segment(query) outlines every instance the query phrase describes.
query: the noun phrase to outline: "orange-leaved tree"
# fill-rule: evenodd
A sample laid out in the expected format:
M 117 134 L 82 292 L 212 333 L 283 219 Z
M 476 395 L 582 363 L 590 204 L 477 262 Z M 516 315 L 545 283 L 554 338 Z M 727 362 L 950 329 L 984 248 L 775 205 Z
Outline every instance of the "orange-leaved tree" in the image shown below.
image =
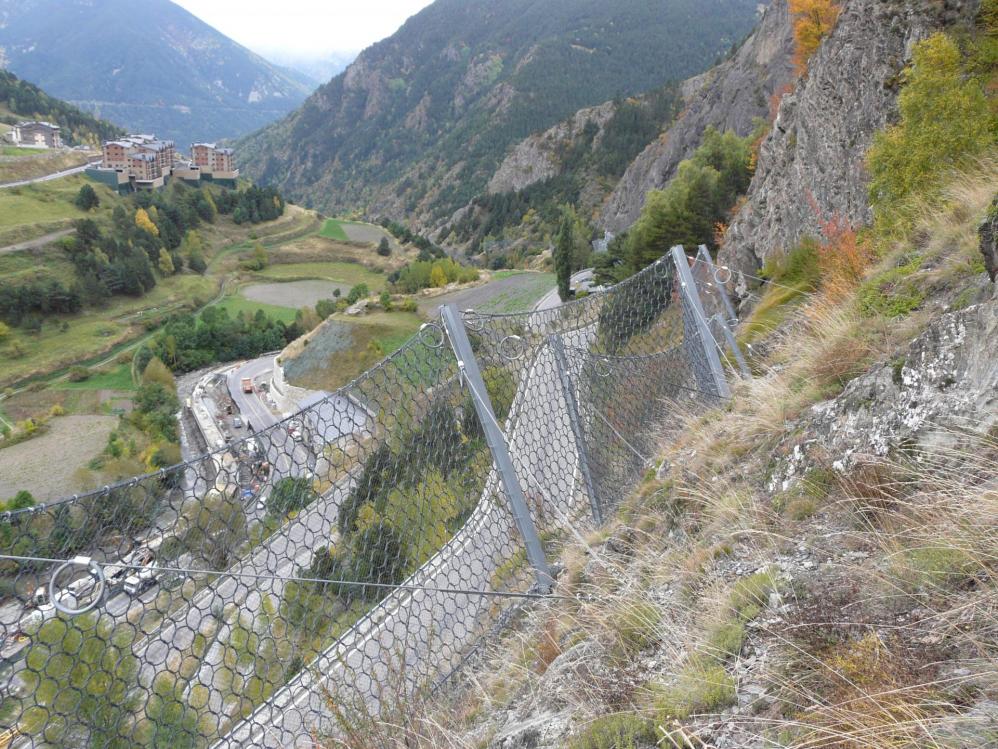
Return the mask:
M 805 72 L 808 60 L 835 25 L 842 7 L 831 0 L 789 0 L 789 9 L 793 22 L 795 45 L 795 62 L 799 71 Z

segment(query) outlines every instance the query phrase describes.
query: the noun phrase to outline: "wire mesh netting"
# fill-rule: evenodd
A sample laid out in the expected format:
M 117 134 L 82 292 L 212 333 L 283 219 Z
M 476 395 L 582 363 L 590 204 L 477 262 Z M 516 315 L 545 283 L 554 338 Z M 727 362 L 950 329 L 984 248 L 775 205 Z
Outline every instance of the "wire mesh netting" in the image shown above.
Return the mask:
M 311 746 L 335 736 L 346 714 L 376 716 L 384 706 L 450 674 L 514 601 L 504 594 L 540 594 L 524 537 L 533 531 L 549 554 L 571 526 L 597 524 L 625 496 L 646 469 L 656 434 L 676 402 L 714 403 L 720 395 L 703 353 L 707 345 L 671 259 L 666 258 L 616 287 L 550 310 L 508 315 L 465 314 L 463 326 L 471 348 L 462 354 L 454 328 L 431 322 L 392 356 L 344 388 L 263 432 L 181 465 L 85 495 L 5 514 L 0 520 L 2 667 L 1 739 L 12 746 L 93 747 Z M 515 475 L 502 474 L 486 431 L 497 426 Z M 517 513 L 513 493 L 525 498 L 527 518 Z

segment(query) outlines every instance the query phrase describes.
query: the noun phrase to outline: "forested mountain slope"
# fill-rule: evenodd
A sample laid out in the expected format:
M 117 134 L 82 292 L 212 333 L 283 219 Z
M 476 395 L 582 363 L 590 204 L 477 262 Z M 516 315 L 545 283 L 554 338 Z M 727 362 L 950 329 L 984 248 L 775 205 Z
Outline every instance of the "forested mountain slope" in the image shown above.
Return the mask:
M 0 0 L 0 44 L 4 68 L 38 84 L 50 93 L 133 131 L 153 132 L 186 145 L 195 139 L 215 139 L 241 135 L 279 118 L 302 102 L 311 88 L 300 75 L 275 67 L 168 0 Z
M 329 211 L 359 209 L 428 225 L 440 222 L 484 190 L 511 146 L 532 133 L 542 131 L 583 108 L 619 97 L 640 93 L 704 70 L 750 30 L 757 16 L 756 3 L 745 0 L 627 0 L 611 4 L 595 0 L 501 0 L 439 0 L 409 20 L 396 34 L 364 51 L 345 72 L 326 84 L 292 115 L 241 142 L 244 169 L 254 178 L 276 183 L 289 195 Z
M 112 138 L 124 132 L 116 125 L 92 116 L 65 102 L 48 95 L 36 85 L 20 79 L 8 71 L 0 70 L 0 104 L 12 114 L 9 118 L 12 125 L 16 121 L 26 119 L 40 119 L 58 124 L 62 129 L 62 140 L 69 145 L 86 144 L 97 145 L 103 140 Z

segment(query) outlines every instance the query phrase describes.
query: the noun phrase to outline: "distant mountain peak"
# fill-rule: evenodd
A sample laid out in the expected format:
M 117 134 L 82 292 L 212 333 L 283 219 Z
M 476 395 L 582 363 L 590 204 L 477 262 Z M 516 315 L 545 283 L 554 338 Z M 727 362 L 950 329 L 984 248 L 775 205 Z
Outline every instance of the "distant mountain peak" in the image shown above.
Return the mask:
M 193 140 L 236 137 L 275 120 L 303 102 L 313 84 L 303 75 L 275 66 L 168 0 L 0 0 L 0 45 L 3 65 L 18 75 L 38 83 L 50 93 L 133 130 L 154 131 L 181 143 Z

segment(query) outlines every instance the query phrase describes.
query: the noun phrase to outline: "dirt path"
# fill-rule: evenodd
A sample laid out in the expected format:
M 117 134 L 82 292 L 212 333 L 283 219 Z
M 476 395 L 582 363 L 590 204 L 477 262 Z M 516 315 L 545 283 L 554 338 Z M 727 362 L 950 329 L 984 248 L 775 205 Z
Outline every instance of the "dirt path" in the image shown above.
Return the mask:
M 50 233 L 34 239 L 0 248 L 0 254 L 35 249 L 42 247 L 72 233 L 74 229 L 70 228 Z

